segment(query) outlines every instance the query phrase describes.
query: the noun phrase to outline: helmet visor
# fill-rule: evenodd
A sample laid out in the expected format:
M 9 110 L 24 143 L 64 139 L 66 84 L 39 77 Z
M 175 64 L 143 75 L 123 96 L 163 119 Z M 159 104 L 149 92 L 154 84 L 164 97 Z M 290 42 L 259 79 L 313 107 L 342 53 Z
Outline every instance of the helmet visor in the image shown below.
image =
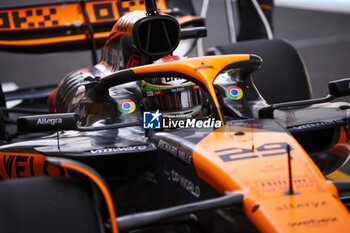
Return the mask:
M 190 88 L 181 88 L 164 91 L 152 92 L 153 96 L 146 97 L 151 100 L 151 104 L 155 109 L 159 109 L 163 111 L 182 111 L 188 109 L 190 109 L 203 103 L 203 98 L 204 98 L 202 90 L 196 85 Z M 185 89 L 181 91 L 180 89 Z

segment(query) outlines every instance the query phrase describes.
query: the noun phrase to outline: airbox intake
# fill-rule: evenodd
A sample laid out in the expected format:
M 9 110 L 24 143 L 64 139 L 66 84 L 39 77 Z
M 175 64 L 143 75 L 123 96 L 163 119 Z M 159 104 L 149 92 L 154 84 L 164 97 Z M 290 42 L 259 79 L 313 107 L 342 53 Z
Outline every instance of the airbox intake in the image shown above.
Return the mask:
M 111 36 L 108 41 L 123 37 L 128 40 L 132 40 L 131 43 L 136 46 L 141 53 L 148 56 L 163 56 L 172 53 L 177 47 L 180 41 L 180 26 L 176 18 L 169 15 L 158 15 L 150 17 L 146 17 L 146 12 L 142 11 L 135 11 L 120 18 L 113 27 Z

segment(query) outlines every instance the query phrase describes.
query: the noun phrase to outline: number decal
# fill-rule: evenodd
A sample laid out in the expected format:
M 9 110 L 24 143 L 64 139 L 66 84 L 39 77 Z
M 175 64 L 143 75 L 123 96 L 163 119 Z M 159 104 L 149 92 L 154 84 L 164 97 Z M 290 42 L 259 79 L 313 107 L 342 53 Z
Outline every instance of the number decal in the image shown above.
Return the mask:
M 249 154 L 253 153 L 252 149 L 238 148 L 230 148 L 230 151 L 231 153 L 224 154 L 219 156 L 224 162 L 227 162 L 237 160 L 252 158 L 254 158 L 259 157 L 256 155 L 252 155 L 244 157 L 237 157 L 237 155 L 242 155 Z M 236 151 L 234 152 L 232 154 L 232 151 Z
M 219 150 L 214 151 L 214 153 L 220 154 L 219 157 L 224 161 L 222 162 L 227 162 L 239 160 L 249 159 L 263 157 L 276 156 L 283 155 L 287 153 L 287 145 L 289 145 L 285 142 L 279 142 L 275 143 L 267 143 L 260 146 L 254 151 L 250 148 L 238 148 L 234 147 L 230 148 L 226 148 Z M 292 146 L 290 149 L 293 150 Z M 223 154 L 221 153 L 226 152 Z
M 271 152 L 269 153 L 264 153 L 261 155 L 265 157 L 268 156 L 282 155 L 286 153 L 287 153 L 287 149 L 286 149 L 288 144 L 284 142 L 279 142 L 281 143 L 268 143 L 261 146 L 257 148 L 257 151 L 262 152 Z M 271 153 L 272 152 L 274 153 Z

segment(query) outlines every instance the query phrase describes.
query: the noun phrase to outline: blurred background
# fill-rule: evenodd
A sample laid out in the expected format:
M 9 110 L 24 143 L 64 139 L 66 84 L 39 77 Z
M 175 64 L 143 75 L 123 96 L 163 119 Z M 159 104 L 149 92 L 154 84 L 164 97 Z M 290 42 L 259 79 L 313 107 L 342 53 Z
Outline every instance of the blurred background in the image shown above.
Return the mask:
M 327 83 L 331 80 L 350 77 L 350 63 L 348 53 L 350 49 L 350 0 L 275 0 L 276 6 L 273 13 L 273 25 L 276 38 L 288 39 L 296 48 L 303 58 L 310 76 L 314 97 L 319 97 L 327 95 Z M 37 85 L 56 84 L 68 73 L 76 69 L 91 66 L 90 51 L 85 52 L 65 52 L 50 54 L 19 54 L 4 52 L 0 52 L 0 82 L 7 82 L 14 81 L 21 87 L 29 87 Z M 216 45 L 229 43 L 228 27 L 226 23 L 225 4 L 224 0 L 211 0 L 207 17 L 208 36 L 204 41 L 204 50 Z M 58 0 L 0 0 L 0 8 L 32 4 L 37 3 L 58 2 Z M 193 0 L 198 14 L 203 0 Z

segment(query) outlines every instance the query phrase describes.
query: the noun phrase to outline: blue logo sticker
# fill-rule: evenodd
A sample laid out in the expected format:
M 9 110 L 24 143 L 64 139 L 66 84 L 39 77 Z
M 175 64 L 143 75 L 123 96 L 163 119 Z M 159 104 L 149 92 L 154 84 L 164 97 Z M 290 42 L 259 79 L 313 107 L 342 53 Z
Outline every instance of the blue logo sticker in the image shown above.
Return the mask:
M 158 109 L 156 112 L 144 112 L 143 115 L 143 128 L 146 129 L 160 129 L 161 127 L 161 114 Z

